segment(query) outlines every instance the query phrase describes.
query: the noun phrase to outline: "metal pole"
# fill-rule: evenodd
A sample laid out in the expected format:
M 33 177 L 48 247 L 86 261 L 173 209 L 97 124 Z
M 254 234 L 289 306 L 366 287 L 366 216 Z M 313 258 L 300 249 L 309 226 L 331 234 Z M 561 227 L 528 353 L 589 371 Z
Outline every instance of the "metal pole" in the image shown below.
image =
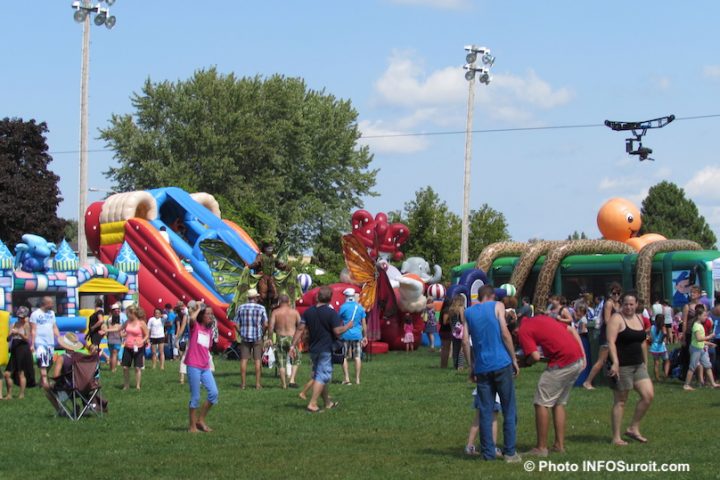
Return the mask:
M 80 150 L 79 173 L 79 205 L 78 228 L 78 240 L 79 260 L 81 266 L 87 263 L 87 242 L 85 234 L 85 215 L 87 199 L 87 169 L 88 139 L 88 100 L 89 66 L 90 30 L 90 15 L 87 15 L 83 24 L 82 62 L 81 75 L 81 98 L 80 107 L 81 111 L 80 124 Z
M 469 221 L 470 199 L 471 158 L 472 156 L 472 131 L 474 104 L 474 95 L 475 81 L 474 77 L 469 82 L 466 134 L 465 151 L 464 180 L 462 225 L 461 234 L 461 242 L 460 263 L 464 264 L 468 262 L 469 250 Z

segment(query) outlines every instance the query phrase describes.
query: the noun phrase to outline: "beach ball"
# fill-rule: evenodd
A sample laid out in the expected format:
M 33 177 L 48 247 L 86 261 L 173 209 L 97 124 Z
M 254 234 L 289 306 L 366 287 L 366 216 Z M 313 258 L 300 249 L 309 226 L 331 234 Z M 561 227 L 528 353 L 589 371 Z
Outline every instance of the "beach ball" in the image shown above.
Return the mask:
M 500 289 L 504 289 L 508 296 L 512 296 L 510 297 L 516 296 L 516 287 L 511 284 L 507 283 L 502 285 L 501 284 Z
M 309 274 L 305 273 L 302 273 L 297 276 L 297 279 L 300 285 L 301 289 L 303 293 L 307 292 L 312 284 L 312 278 Z
M 605 203 L 600 209 L 597 216 L 597 224 L 600 231 L 605 239 L 625 242 L 632 237 L 636 236 L 642 225 L 640 212 L 634 204 L 628 200 L 621 198 L 612 198 Z
M 427 294 L 434 300 L 441 300 L 445 297 L 446 293 L 445 287 L 441 284 L 431 284 L 427 290 Z

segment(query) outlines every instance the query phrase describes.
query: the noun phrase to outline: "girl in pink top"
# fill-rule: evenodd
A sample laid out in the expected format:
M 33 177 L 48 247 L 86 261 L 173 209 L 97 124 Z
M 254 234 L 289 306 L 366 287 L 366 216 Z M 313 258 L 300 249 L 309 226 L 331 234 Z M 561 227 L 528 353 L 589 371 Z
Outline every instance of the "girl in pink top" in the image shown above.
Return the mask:
M 189 414 L 189 424 L 188 431 L 194 433 L 199 431 L 206 432 L 212 431 L 205 422 L 206 415 L 212 406 L 218 402 L 218 391 L 210 365 L 210 355 L 209 350 L 212 345 L 213 337 L 212 325 L 214 318 L 211 308 L 192 301 L 188 305 L 189 311 L 189 338 L 185 360 L 187 367 L 187 374 L 190 391 Z M 200 388 L 201 384 L 207 390 L 207 398 L 200 409 L 199 415 L 197 411 L 200 400 Z

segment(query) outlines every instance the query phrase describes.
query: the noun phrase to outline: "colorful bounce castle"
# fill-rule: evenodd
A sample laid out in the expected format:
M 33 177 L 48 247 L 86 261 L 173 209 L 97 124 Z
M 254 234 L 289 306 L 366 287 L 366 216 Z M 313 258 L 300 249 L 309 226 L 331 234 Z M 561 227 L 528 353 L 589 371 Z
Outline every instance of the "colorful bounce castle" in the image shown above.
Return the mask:
M 92 311 L 84 311 L 80 309 L 80 299 L 82 295 L 100 295 L 109 294 L 129 304 L 136 297 L 138 264 L 131 251 L 127 247 L 123 254 L 118 256 L 117 262 L 108 264 L 79 265 L 77 257 L 67 242 L 63 240 L 58 247 L 37 235 L 27 234 L 22 237 L 23 242 L 15 247 L 16 255 L 12 255 L 8 247 L 0 241 L 0 337 L 5 338 L 11 314 L 19 305 L 29 305 L 29 299 L 47 295 L 56 297 L 57 323 L 61 334 L 68 332 L 76 333 L 82 341 L 87 328 L 87 318 Z M 0 342 L 0 365 L 7 361 L 7 342 Z
M 89 247 L 101 262 L 111 264 L 118 262 L 130 251 L 137 260 L 138 303 L 148 311 L 181 301 L 200 300 L 210 306 L 218 320 L 219 339 L 218 347 L 223 350 L 235 340 L 235 329 L 226 312 L 232 297 L 219 292 L 213 279 L 214 267 L 208 263 L 202 249 L 206 239 L 223 243 L 247 264 L 253 263 L 258 253 L 258 247 L 243 229 L 231 221 L 222 218 L 218 203 L 211 194 L 203 193 L 189 194 L 176 186 L 150 190 L 114 194 L 102 202 L 93 203 L 86 211 L 85 231 Z

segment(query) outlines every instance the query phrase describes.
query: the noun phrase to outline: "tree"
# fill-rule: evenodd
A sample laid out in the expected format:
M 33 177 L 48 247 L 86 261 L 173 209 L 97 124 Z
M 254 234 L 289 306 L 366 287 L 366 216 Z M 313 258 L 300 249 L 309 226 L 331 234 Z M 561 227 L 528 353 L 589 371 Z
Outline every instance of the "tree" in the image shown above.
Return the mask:
M 212 69 L 197 71 L 189 80 L 174 82 L 145 82 L 141 92 L 132 95 L 134 114 L 112 115 L 107 128 L 101 130 L 100 135 L 115 152 L 119 165 L 105 174 L 116 183 L 113 190 L 126 191 L 176 185 L 190 192 L 205 191 L 213 194 L 219 202 L 225 216 L 239 223 L 257 240 L 277 240 L 278 248 L 288 244 L 293 254 L 313 246 L 321 233 L 323 222 L 336 224 L 347 219 L 348 212 L 360 206 L 362 196 L 371 195 L 377 171 L 368 169 L 372 157 L 368 148 L 358 146 L 357 113 L 348 100 L 342 100 L 324 92 L 309 90 L 302 79 L 279 76 L 236 78 L 233 74 L 223 75 Z
M 11 250 L 24 233 L 32 233 L 43 236 L 49 241 L 56 242 L 62 239 L 65 223 L 56 214 L 58 205 L 62 200 L 57 184 L 60 178 L 47 168 L 52 159 L 48 152 L 48 148 L 44 134 L 49 130 L 45 122 L 38 123 L 34 120 L 26 121 L 16 118 L 5 118 L 0 121 L 0 169 L 3 173 L 0 177 L 0 234 L 4 242 Z
M 584 240 L 588 238 L 584 231 L 579 233 L 576 229 L 571 235 L 568 235 L 567 240 Z
M 410 231 L 410 238 L 402 250 L 411 256 L 420 256 L 426 259 L 431 265 L 438 264 L 443 268 L 443 276 L 447 278 L 451 268 L 459 263 L 460 231 L 460 217 L 449 210 L 447 205 L 429 185 L 415 193 L 415 199 L 405 204 L 402 220 L 408 227 Z
M 479 210 L 471 210 L 469 217 L 469 259 L 473 261 L 478 258 L 483 249 L 492 243 L 511 240 L 506 219 L 504 214 L 492 208 L 488 204 L 483 204 Z
M 73 219 L 63 219 L 65 222 L 64 237 L 69 243 L 73 244 L 77 242 L 78 238 L 78 221 Z
M 641 209 L 642 221 L 641 234 L 648 233 L 658 233 L 669 239 L 686 239 L 696 241 L 705 248 L 714 249 L 717 241 L 715 234 L 711 230 L 704 217 L 699 214 L 697 207 L 691 199 L 686 198 L 684 190 L 671 182 L 663 181 L 650 188 L 647 197 L 643 200 Z

